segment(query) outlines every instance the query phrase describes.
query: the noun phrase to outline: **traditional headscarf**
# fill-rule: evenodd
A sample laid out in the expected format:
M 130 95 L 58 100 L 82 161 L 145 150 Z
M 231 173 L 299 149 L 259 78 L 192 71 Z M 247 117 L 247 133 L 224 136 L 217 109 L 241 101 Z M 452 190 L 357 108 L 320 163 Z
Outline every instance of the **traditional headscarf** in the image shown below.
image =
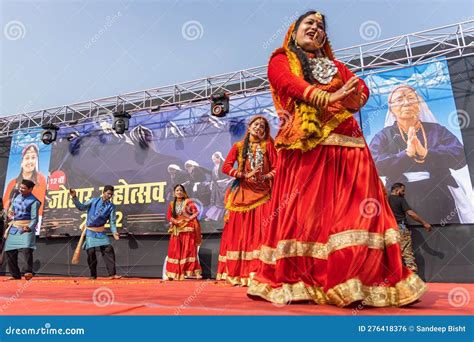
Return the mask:
M 140 125 L 139 125 L 132 129 L 132 130 L 130 134 L 130 137 L 133 143 L 138 145 L 142 148 L 145 149 L 149 147 L 153 138 L 153 132 L 148 128 L 144 126 Z
M 391 109 L 391 105 L 390 105 L 393 95 L 399 90 L 404 88 L 409 89 L 416 95 L 418 102 L 420 110 L 418 117 L 420 121 L 425 122 L 429 122 L 436 123 L 438 122 L 426 103 L 424 99 L 419 95 L 413 87 L 406 85 L 399 85 L 392 90 L 388 98 L 388 108 L 386 116 L 385 121 L 384 127 L 392 126 L 395 122 L 396 118 Z
M 168 169 L 168 173 L 171 170 L 182 171 L 182 170 L 178 165 L 174 164 L 170 164 L 167 169 Z
M 307 151 L 313 148 L 327 138 L 332 131 L 342 122 L 352 116 L 352 113 L 337 102 L 328 106 L 325 110 L 321 110 L 312 105 L 300 100 L 294 100 L 294 108 L 289 109 L 294 112 L 294 118 L 292 124 L 285 127 L 286 132 L 284 133 L 280 130 L 276 140 L 275 146 L 279 149 L 283 148 L 288 149 L 300 149 L 303 151 Z M 282 47 L 274 51 L 271 58 L 279 54 L 285 54 L 288 60 L 290 71 L 297 76 L 304 79 L 304 74 L 301 61 L 297 54 L 292 50 L 291 45 L 295 43 L 297 27 L 296 28 L 297 19 L 289 28 L 284 40 Z M 334 77 L 332 81 L 326 85 L 315 83 L 313 86 L 321 90 L 333 92 L 343 86 L 342 80 L 338 77 Z M 286 113 L 287 109 L 283 107 L 276 90 L 271 86 L 271 91 L 277 113 Z M 322 49 L 327 58 L 334 60 L 334 55 L 328 38 L 327 37 Z M 283 135 L 291 136 L 294 130 L 301 131 L 300 136 L 296 141 L 289 141 Z M 323 15 L 317 12 L 310 11 L 301 16 L 299 19 L 307 17 L 308 15 L 315 14 L 323 19 Z
M 200 165 L 196 162 L 192 160 L 189 160 L 185 162 L 185 167 L 189 166 L 193 166 L 196 167 Z
M 214 156 L 212 157 L 216 156 L 222 161 L 224 161 L 225 160 L 221 152 L 219 151 L 215 151 L 217 152 L 214 152 L 212 156 Z
M 291 42 L 295 42 L 296 38 L 296 32 L 297 28 L 295 27 L 298 20 L 301 18 L 301 21 L 308 16 L 313 14 L 321 21 L 325 22 L 324 15 L 319 12 L 315 11 L 308 11 L 295 21 L 289 28 L 284 40 L 283 47 L 289 47 Z M 328 37 L 326 32 L 326 37 L 325 42 L 322 47 L 323 52 L 326 57 L 332 60 L 335 59 L 333 51 Z

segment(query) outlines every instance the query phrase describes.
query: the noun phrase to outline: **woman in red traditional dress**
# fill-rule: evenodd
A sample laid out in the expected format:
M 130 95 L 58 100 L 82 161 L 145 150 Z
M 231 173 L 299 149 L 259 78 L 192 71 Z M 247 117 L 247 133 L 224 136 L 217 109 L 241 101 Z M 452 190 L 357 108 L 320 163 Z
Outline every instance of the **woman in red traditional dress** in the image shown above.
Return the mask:
M 373 161 L 360 129 L 352 114 L 366 103 L 369 93 L 366 84 L 356 77 L 340 62 L 335 60 L 327 37 L 324 16 L 317 12 L 311 11 L 301 16 L 290 28 L 283 45 L 272 54 L 268 68 L 268 75 L 276 109 L 285 124 L 281 126 L 275 140 L 278 156 L 276 175 L 272 192 L 272 219 L 260 251 L 260 265 L 247 293 L 279 304 L 310 299 L 316 303 L 346 306 L 353 302 L 360 301 L 369 306 L 401 306 L 416 301 L 427 289 L 422 280 L 402 265 L 397 224 L 391 212 Z
M 230 212 L 222 236 L 219 257 L 217 280 L 225 279 L 232 285 L 248 286 L 251 278 L 258 267 L 260 246 L 262 231 L 268 227 L 268 204 L 272 184 L 275 173 L 276 153 L 270 133 L 269 122 L 262 116 L 256 116 L 250 120 L 245 138 L 233 145 L 222 167 L 222 172 L 236 179 L 227 192 L 225 201 L 226 209 Z M 238 164 L 237 169 L 233 168 L 236 161 Z
M 174 187 L 174 199 L 168 207 L 167 218 L 170 223 L 169 233 L 171 234 L 166 265 L 166 275 L 169 280 L 183 280 L 187 277 L 201 279 L 202 270 L 199 261 L 197 253 L 197 248 L 202 242 L 200 225 L 197 219 L 199 213 L 195 204 L 189 199 L 184 187 L 179 184 Z

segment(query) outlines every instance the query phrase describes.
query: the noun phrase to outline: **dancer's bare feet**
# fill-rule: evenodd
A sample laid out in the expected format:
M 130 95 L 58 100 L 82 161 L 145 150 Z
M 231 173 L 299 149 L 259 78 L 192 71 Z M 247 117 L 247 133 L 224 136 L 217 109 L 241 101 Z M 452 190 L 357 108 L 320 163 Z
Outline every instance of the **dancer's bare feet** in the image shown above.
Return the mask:
M 25 273 L 24 276 L 27 281 L 32 279 L 33 278 L 33 274 L 31 273 Z

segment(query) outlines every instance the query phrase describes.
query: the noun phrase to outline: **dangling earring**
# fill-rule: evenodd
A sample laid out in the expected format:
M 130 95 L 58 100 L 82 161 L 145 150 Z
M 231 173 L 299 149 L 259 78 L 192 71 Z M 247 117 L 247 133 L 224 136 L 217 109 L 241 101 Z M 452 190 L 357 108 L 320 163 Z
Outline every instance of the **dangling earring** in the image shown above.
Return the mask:
M 294 41 L 296 48 L 301 49 L 297 42 L 295 33 L 293 33 L 292 36 L 293 41 Z
M 324 38 L 323 42 L 319 45 L 316 45 L 316 44 L 315 42 L 316 47 L 316 49 L 321 49 L 325 44 L 327 40 L 327 36 L 325 33 Z

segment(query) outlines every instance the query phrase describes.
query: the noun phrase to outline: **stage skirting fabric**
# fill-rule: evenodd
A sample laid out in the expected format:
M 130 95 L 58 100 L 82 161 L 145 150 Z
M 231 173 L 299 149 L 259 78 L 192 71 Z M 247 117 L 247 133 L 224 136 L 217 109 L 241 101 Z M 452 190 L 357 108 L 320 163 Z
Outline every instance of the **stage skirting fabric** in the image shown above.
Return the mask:
M 435 227 L 431 233 L 427 233 L 421 228 L 414 228 L 412 233 L 416 260 L 419 267 L 419 274 L 426 282 L 439 282 L 474 283 L 474 267 L 471 261 L 474 237 L 474 225 L 453 225 L 444 227 Z M 161 235 L 147 236 L 130 235 L 113 242 L 115 250 L 118 273 L 131 277 L 144 277 L 161 278 L 163 266 L 167 252 L 169 237 Z M 37 275 L 78 276 L 89 276 L 85 254 L 81 256 L 80 264 L 74 266 L 70 263 L 78 237 L 41 239 L 37 239 L 37 249 L 34 254 L 34 271 Z M 214 278 L 216 274 L 221 234 L 205 234 L 199 253 L 204 278 Z M 99 276 L 106 276 L 107 274 L 103 260 L 99 257 Z M 0 274 L 5 274 L 6 268 L 6 262 L 0 270 Z

